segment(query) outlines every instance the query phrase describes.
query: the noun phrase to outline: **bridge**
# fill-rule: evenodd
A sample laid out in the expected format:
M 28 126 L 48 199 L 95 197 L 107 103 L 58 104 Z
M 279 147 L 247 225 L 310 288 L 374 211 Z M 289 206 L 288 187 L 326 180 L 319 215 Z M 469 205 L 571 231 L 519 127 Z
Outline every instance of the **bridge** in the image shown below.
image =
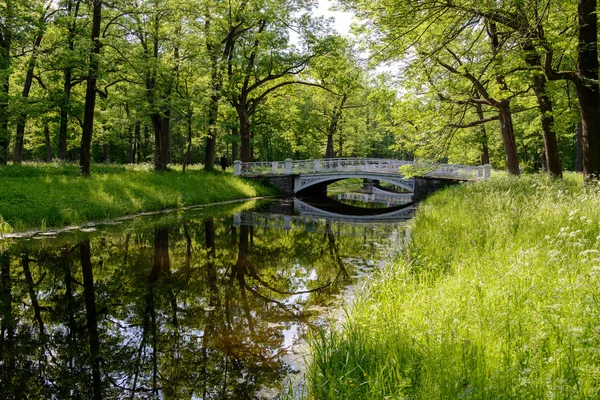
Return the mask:
M 457 182 L 464 181 L 486 180 L 490 178 L 491 165 L 477 166 L 472 166 L 445 164 L 388 159 L 366 158 L 330 158 L 328 159 L 300 160 L 292 160 L 265 162 L 246 162 L 234 161 L 234 175 L 247 177 L 255 179 L 268 179 L 270 183 L 278 187 L 283 193 L 292 194 L 315 192 L 323 192 L 326 186 L 332 183 L 343 179 L 352 178 L 368 179 L 386 182 L 414 193 L 415 201 L 440 188 Z
M 371 194 L 367 193 L 341 193 L 336 196 L 338 200 L 360 201 L 366 203 L 377 203 L 389 205 L 399 205 L 413 203 L 413 193 L 397 193 L 384 191 L 375 187 L 373 187 Z
M 348 215 L 324 210 L 297 199 L 293 199 L 293 214 L 249 211 L 235 214 L 233 218 L 234 226 L 245 225 L 249 226 L 281 229 L 287 231 L 292 229 L 313 232 L 325 232 L 326 227 L 330 226 L 337 235 L 348 236 L 367 236 L 375 230 L 389 230 L 389 223 L 403 223 L 413 216 L 414 209 L 412 205 L 397 210 L 379 209 L 381 214 L 365 215 Z

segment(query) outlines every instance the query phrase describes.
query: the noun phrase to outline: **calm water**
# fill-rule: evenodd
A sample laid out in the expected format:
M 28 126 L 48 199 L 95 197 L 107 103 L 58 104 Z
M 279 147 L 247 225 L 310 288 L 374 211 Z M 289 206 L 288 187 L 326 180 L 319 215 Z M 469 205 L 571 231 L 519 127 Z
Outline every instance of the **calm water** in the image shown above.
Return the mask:
M 283 382 L 298 370 L 293 357 L 303 350 L 301 344 L 307 332 L 325 324 L 327 310 L 338 308 L 343 290 L 374 269 L 402 241 L 405 230 L 403 221 L 370 222 L 346 217 L 324 219 L 294 202 L 270 201 L 242 203 L 143 217 L 88 229 L 0 240 L 0 399 L 39 398 L 75 399 L 100 398 L 238 399 L 273 398 Z

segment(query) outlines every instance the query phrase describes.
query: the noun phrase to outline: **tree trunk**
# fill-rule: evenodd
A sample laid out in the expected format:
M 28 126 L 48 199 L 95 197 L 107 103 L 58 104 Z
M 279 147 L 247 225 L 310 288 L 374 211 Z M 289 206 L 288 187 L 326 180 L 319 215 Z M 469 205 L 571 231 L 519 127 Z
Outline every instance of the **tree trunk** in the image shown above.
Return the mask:
M 161 154 L 161 161 L 163 166 L 162 170 L 166 170 L 170 161 L 171 149 L 170 126 L 170 112 L 165 112 L 165 116 L 161 117 L 161 141 L 162 139 L 161 148 L 163 151 Z
M 504 148 L 506 156 L 507 169 L 510 174 L 518 176 L 520 174 L 515 136 L 514 135 L 514 130 L 510 108 L 506 99 L 499 110 L 499 122 L 500 122 Z
M 237 126 L 233 126 L 235 127 L 232 127 L 232 135 L 234 139 L 233 143 L 232 144 L 232 162 L 236 160 L 239 160 L 239 145 L 238 141 L 239 135 L 239 130 Z
M 214 162 L 216 155 L 215 146 L 216 148 L 217 123 L 219 108 L 220 90 L 221 84 L 217 61 L 214 57 L 211 57 L 212 81 L 212 94 L 210 99 L 210 103 L 208 107 L 208 135 L 206 138 L 205 163 L 204 167 L 206 170 L 210 170 L 214 169 Z
M 133 164 L 135 160 L 135 151 L 134 134 L 133 130 L 130 126 L 129 130 L 128 139 L 128 162 L 129 164 Z
M 155 149 L 154 160 L 154 167 L 155 171 L 164 171 L 164 168 L 161 162 L 162 145 L 161 132 L 161 119 L 160 115 L 156 114 L 151 116 L 152 124 L 153 122 L 154 136 Z
M 48 162 L 52 162 L 53 160 L 53 152 L 50 135 L 47 121 L 44 125 L 44 133 L 46 152 L 46 161 Z
M 546 91 L 546 76 L 539 74 L 534 74 L 533 79 L 533 87 L 538 101 L 541 119 L 542 130 L 544 139 L 544 150 L 549 176 L 562 177 L 562 165 L 558 148 L 557 139 L 554 130 L 553 105 Z
M 91 359 L 91 364 L 93 388 L 93 398 L 96 400 L 102 400 L 102 386 L 100 370 L 101 355 L 100 354 L 100 345 L 97 318 L 98 313 L 96 308 L 93 272 L 91 257 L 90 242 L 89 239 L 80 243 L 80 252 L 84 292 L 86 315 L 86 325 L 89 337 L 89 343 Z
M 192 148 L 193 128 L 193 124 L 192 126 L 193 118 L 192 112 L 191 109 L 188 118 L 188 129 L 187 142 L 186 163 L 188 164 L 192 164 Z
M 204 166 L 205 170 L 210 170 L 214 169 L 214 162 L 216 155 L 215 149 L 216 145 L 217 129 L 217 124 L 219 108 L 219 103 L 221 95 L 222 78 L 221 67 L 219 64 L 219 52 L 222 47 L 213 44 L 210 25 L 212 21 L 210 12 L 208 9 L 205 16 L 205 27 L 206 47 L 210 61 L 211 77 L 211 87 L 212 93 L 210 98 L 210 102 L 208 106 L 208 135 L 206 139 L 205 159 Z M 225 45 L 223 57 L 228 58 L 233 45 L 233 37 L 230 31 L 224 44 Z
M 537 98 L 544 141 L 544 152 L 546 159 L 547 170 L 550 176 L 562 177 L 562 165 L 558 148 L 557 139 L 554 130 L 553 106 L 550 98 L 547 93 L 547 79 L 545 75 L 538 72 L 534 72 L 532 78 L 533 88 Z M 528 65 L 535 68 L 539 68 L 543 67 L 541 57 L 538 53 L 533 41 L 526 41 L 523 47 L 525 51 L 525 60 Z
M 166 170 L 168 165 L 170 134 L 170 121 L 168 117 L 161 116 L 157 114 L 150 116 L 153 123 L 155 138 L 155 157 L 154 159 L 155 171 L 162 172 Z
M 75 319 L 76 309 L 76 304 L 73 294 L 73 281 L 71 271 L 71 261 L 68 257 L 68 250 L 62 249 L 61 259 L 63 263 L 64 277 L 64 285 L 65 291 L 64 300 L 66 316 L 66 322 L 68 329 L 67 337 L 68 351 L 67 350 L 68 358 L 68 363 L 72 368 L 72 361 L 78 352 L 75 345 L 75 337 L 77 330 L 77 324 Z
M 22 100 L 27 101 L 31 88 L 33 80 L 34 72 L 37 63 L 38 49 L 43 38 L 43 30 L 38 33 L 35 39 L 33 50 L 33 53 L 29 60 L 24 84 L 22 94 Z M 24 136 L 27 118 L 27 112 L 22 110 L 19 115 L 17 123 L 15 146 L 13 157 L 13 162 L 17 164 L 21 164 L 24 144 Z M 44 24 L 45 16 L 45 11 L 39 22 L 40 26 Z M 24 109 L 26 109 L 24 104 Z
M 17 125 L 13 155 L 13 164 L 21 164 L 22 160 L 23 153 L 24 147 L 24 137 L 27 115 L 23 112 L 21 112 L 18 117 L 17 121 Z
M 11 63 L 11 55 L 10 53 L 12 41 L 12 36 L 11 27 L 4 26 L 3 30 L 0 30 L 0 165 L 7 164 L 10 141 L 10 133 L 8 127 L 9 118 L 8 114 L 9 96 L 9 83 Z M 10 13 L 12 8 L 9 1 L 6 6 Z
M 542 148 L 541 154 L 540 155 L 540 159 L 541 167 L 542 171 L 548 171 L 548 167 L 547 158 L 545 152 L 545 148 Z
M 0 315 L 2 318 L 0 321 L 0 360 L 5 365 L 9 366 L 13 363 L 8 360 L 14 360 L 14 353 L 12 347 L 16 323 L 13 312 L 12 305 L 12 283 L 10 269 L 10 257 L 8 253 L 0 252 L 0 269 L 1 273 L 0 286 Z
M 141 162 L 141 126 L 139 122 L 137 122 L 135 126 L 135 137 L 134 154 L 134 158 L 138 164 Z
M 596 7 L 596 0 L 578 0 L 579 37 L 578 52 L 578 74 L 580 78 L 576 85 L 582 119 L 583 143 L 583 172 L 586 179 L 600 179 L 600 87 L 598 81 L 598 70 L 599 64 L 598 60 L 597 37 L 598 33 Z
M 39 334 L 39 338 L 41 342 L 46 342 L 46 332 L 44 323 L 41 314 L 41 309 L 39 303 L 37 294 L 31 272 L 30 265 L 30 258 L 26 252 L 22 257 L 22 266 L 28 291 L 30 298 L 31 305 L 34 311 L 34 319 L 38 324 Z
M 61 103 L 60 114 L 59 141 L 59 159 L 65 161 L 67 158 L 67 147 L 68 125 L 68 112 L 70 101 L 71 91 L 72 85 L 71 81 L 72 77 L 72 68 L 68 66 L 64 71 L 63 98 Z
M 207 251 L 207 263 L 206 267 L 207 275 L 207 282 L 209 289 L 209 305 L 214 306 L 218 306 L 219 302 L 217 278 L 217 272 L 215 266 L 215 258 L 216 254 L 215 241 L 215 228 L 214 219 L 212 218 L 204 220 L 205 236 L 205 243 Z
M 73 86 L 72 80 L 73 68 L 71 61 L 68 61 L 67 67 L 63 71 L 64 75 L 63 92 L 63 97 L 61 102 L 60 113 L 59 144 L 59 159 L 65 161 L 67 158 L 68 120 L 71 90 Z M 81 1 L 77 0 L 74 4 L 72 0 L 67 2 L 67 9 L 68 15 L 73 21 L 69 27 L 67 40 L 69 49 L 69 55 L 71 55 L 74 50 L 74 41 L 76 34 L 76 23 L 79 11 Z M 75 4 L 75 10 L 72 9 Z
M 254 334 L 254 323 L 250 309 L 246 293 L 246 287 L 245 276 L 247 272 L 249 261 L 248 263 L 249 245 L 248 241 L 249 235 L 249 227 L 246 225 L 240 225 L 240 238 L 238 255 L 238 259 L 232 270 L 232 276 L 237 278 L 240 290 L 240 298 L 244 312 L 245 313 L 248 326 L 250 332 Z
M 154 263 L 149 278 L 149 282 L 153 284 L 163 275 L 170 270 L 169 241 L 169 229 L 164 227 L 157 227 L 155 230 L 154 257 Z
M 506 158 L 508 173 L 514 175 L 520 175 L 518 156 L 511 111 L 510 110 L 510 100 L 507 99 L 496 102 L 495 106 L 499 111 L 499 119 Z M 497 28 L 495 22 L 489 20 L 488 25 L 488 34 L 490 38 L 492 50 L 495 57 L 499 52 L 501 47 Z M 496 81 L 503 91 L 508 91 L 508 87 L 503 75 L 496 76 Z
M 91 156 L 90 152 L 93 130 L 96 96 L 96 85 L 99 66 L 99 58 L 101 47 L 100 38 L 101 13 L 103 0 L 93 0 L 93 9 L 92 30 L 91 39 L 93 46 L 90 57 L 84 111 L 84 120 L 82 132 L 80 162 L 80 167 L 79 174 L 82 176 L 89 176 L 90 172 Z
M 187 148 L 185 153 L 182 167 L 184 173 L 186 170 L 186 166 L 191 164 L 192 160 L 191 156 L 192 142 L 193 127 L 192 126 L 192 110 L 188 108 L 187 119 Z
M 165 144 L 164 144 L 167 150 L 166 157 L 166 167 L 167 165 L 172 163 L 171 137 L 170 124 L 170 110 L 167 117 L 163 118 L 163 125 L 162 130 L 167 134 L 163 134 L 163 139 L 165 140 Z
M 592 84 L 588 85 L 581 83 L 576 86 L 579 99 L 582 122 L 583 166 L 583 172 L 585 179 L 597 179 L 600 175 L 600 93 L 597 89 L 597 85 Z
M 337 132 L 339 127 L 340 119 L 341 121 L 344 106 L 348 98 L 348 94 L 344 94 L 340 99 L 340 103 L 335 105 L 332 112 L 331 119 L 328 129 L 327 144 L 325 158 L 334 158 L 335 156 L 334 148 L 333 137 Z M 340 150 L 341 153 L 341 147 Z
M 582 125 L 580 122 L 576 124 L 576 154 L 575 171 L 579 172 L 583 172 L 583 146 L 582 129 Z
M 332 134 L 328 134 L 327 137 L 327 143 L 326 147 L 325 158 L 333 158 L 335 157 L 334 150 L 334 143 L 333 136 Z
M 488 138 L 486 129 L 484 124 L 479 125 L 480 141 L 482 147 L 481 160 L 482 165 L 490 164 L 488 142 Z M 485 119 L 483 112 L 483 108 L 481 104 L 477 103 L 476 108 L 477 114 L 480 121 Z
M 245 104 L 241 103 L 236 107 L 238 114 L 240 125 L 240 134 L 241 154 L 240 154 L 242 162 L 252 162 L 250 148 L 251 143 L 250 136 L 251 136 L 250 129 L 250 123 L 249 114 L 245 106 Z

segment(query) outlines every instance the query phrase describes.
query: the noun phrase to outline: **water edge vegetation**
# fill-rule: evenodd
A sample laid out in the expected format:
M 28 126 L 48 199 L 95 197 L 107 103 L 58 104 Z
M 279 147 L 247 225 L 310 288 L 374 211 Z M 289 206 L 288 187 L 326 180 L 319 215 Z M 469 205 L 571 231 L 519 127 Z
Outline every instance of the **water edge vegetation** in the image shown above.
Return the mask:
M 274 189 L 233 177 L 230 173 L 189 168 L 185 174 L 180 170 L 170 170 L 160 174 L 153 172 L 150 165 L 95 165 L 93 175 L 88 179 L 78 178 L 76 164 L 31 164 L 4 166 L 0 170 L 0 233 L 15 230 L 62 226 L 118 217 L 135 213 L 160 210 L 275 194 Z
M 564 180 L 553 180 L 541 175 L 496 178 L 488 182 L 461 185 L 438 192 L 421 205 L 413 224 L 412 240 L 403 253 L 369 280 L 349 309 L 344 325 L 313 337 L 307 380 L 308 397 L 326 399 L 536 398 L 594 398 L 599 395 L 600 357 L 600 260 L 598 253 L 600 246 L 600 186 L 582 184 L 581 175 L 567 174 Z

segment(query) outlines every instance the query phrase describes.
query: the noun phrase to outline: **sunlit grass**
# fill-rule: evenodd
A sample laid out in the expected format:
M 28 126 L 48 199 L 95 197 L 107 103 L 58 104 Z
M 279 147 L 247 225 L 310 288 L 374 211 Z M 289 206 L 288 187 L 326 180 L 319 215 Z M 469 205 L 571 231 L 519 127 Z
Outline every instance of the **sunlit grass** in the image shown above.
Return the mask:
M 561 181 L 551 181 L 544 176 L 502 177 L 489 182 L 463 185 L 438 192 L 421 206 L 413 223 L 412 241 L 408 249 L 369 281 L 352 306 L 344 326 L 313 339 L 308 384 L 310 397 L 321 399 L 584 399 L 600 397 L 600 194 L 599 186 L 584 187 L 580 176 L 572 174 Z
M 77 166 L 72 164 L 27 164 L 20 166 L 10 166 L 0 167 L 0 219 L 0 231 L 17 230 L 46 226 L 60 226 L 110 218 L 141 212 L 180 207 L 273 194 L 273 190 L 233 177 L 230 173 L 216 172 L 205 172 L 192 166 L 186 173 L 174 170 L 159 174 L 152 172 L 151 166 L 93 165 L 92 176 L 88 178 L 77 178 Z

